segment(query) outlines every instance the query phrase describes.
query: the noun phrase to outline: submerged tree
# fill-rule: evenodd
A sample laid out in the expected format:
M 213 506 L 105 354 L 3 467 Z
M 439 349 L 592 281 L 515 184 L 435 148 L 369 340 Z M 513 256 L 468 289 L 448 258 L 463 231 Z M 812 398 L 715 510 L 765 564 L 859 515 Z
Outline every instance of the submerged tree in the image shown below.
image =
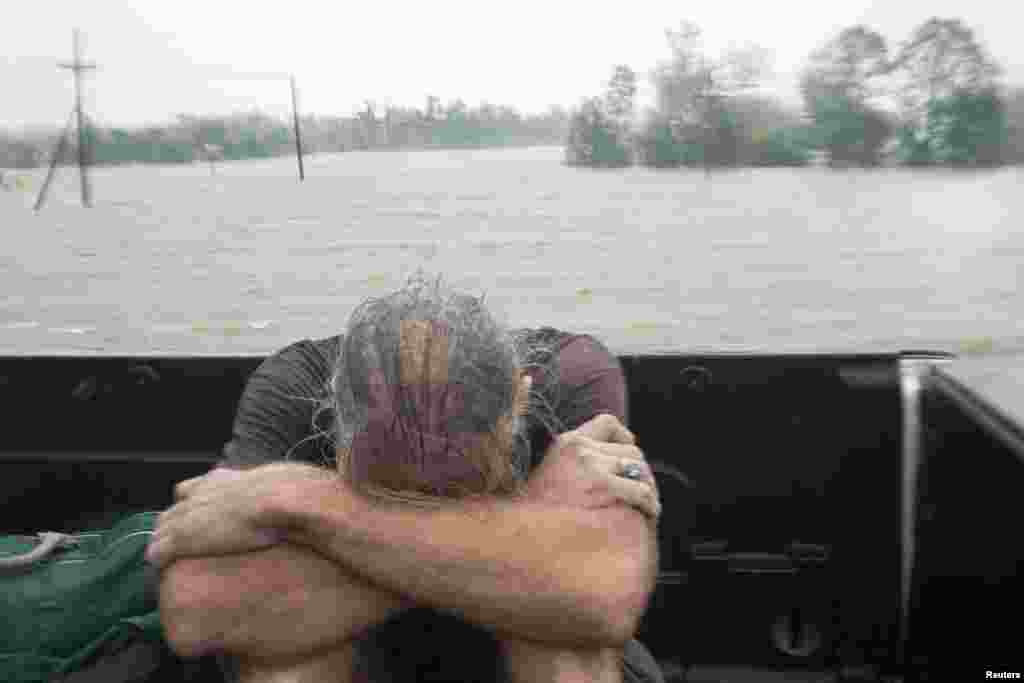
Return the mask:
M 865 166 L 879 165 L 881 159 L 881 151 L 894 129 L 886 117 L 871 102 L 885 91 L 879 82 L 892 71 L 886 41 L 880 34 L 861 24 L 845 29 L 823 46 L 812 53 L 801 77 L 801 91 L 807 113 L 813 122 L 818 143 L 825 151 L 831 165 L 859 164 Z
M 931 18 L 916 28 L 893 62 L 893 70 L 902 80 L 901 96 L 904 112 L 904 131 L 901 137 L 902 156 L 911 163 L 974 163 L 983 159 L 992 159 L 991 140 L 1000 139 L 1003 124 L 995 84 L 1000 69 L 977 40 L 972 30 L 958 19 Z M 964 145 L 977 144 L 986 149 L 968 150 Z M 990 129 L 983 134 L 978 127 Z
M 842 95 L 816 97 L 812 100 L 810 113 L 815 125 L 814 131 L 817 143 L 826 152 L 830 165 L 837 166 L 851 165 L 876 166 L 881 162 L 881 151 L 894 130 L 894 126 L 884 114 Z
M 959 19 L 946 19 L 932 18 L 916 28 L 910 38 L 901 48 L 892 65 L 903 77 L 902 100 L 910 112 L 924 117 L 930 102 L 938 98 L 953 96 L 956 91 L 979 92 L 993 85 L 1001 70 L 976 39 L 972 30 Z
M 638 162 L 646 166 L 657 168 L 675 168 L 681 166 L 685 163 L 685 149 L 681 142 L 679 134 L 668 117 L 655 110 L 651 110 L 646 113 L 644 125 L 634 140 L 634 144 Z
M 644 132 L 646 151 L 644 158 L 656 165 L 666 165 L 670 159 L 681 159 L 680 163 L 703 164 L 708 171 L 712 165 L 731 165 L 740 162 L 740 141 L 744 134 L 739 127 L 739 119 L 730 111 L 729 100 L 757 84 L 769 71 L 767 52 L 754 45 L 728 51 L 718 58 L 709 57 L 700 49 L 701 30 L 694 23 L 683 21 L 678 29 L 665 31 L 672 57 L 657 66 L 651 73 L 657 96 L 657 115 L 649 119 L 649 125 L 658 128 Z M 669 133 L 674 143 L 688 148 L 680 154 L 656 151 L 663 148 Z
M 929 146 L 936 162 L 960 166 L 993 166 L 1002 163 L 1007 134 L 1006 125 L 1006 111 L 1003 101 L 993 88 L 980 92 L 963 90 L 955 91 L 951 96 L 932 100 L 928 114 L 928 128 Z
M 631 152 L 623 137 L 623 133 L 616 121 L 609 116 L 602 101 L 598 97 L 585 100 L 571 118 L 565 156 L 565 160 L 568 165 L 598 167 L 623 167 L 632 164 Z
M 1024 88 L 1016 88 L 1007 93 L 1004 99 L 1004 105 L 1006 109 L 1006 141 L 1003 158 L 1005 163 L 1024 164 Z
M 634 108 L 634 99 L 637 89 L 635 72 L 626 65 L 617 65 L 613 69 L 605 94 L 600 98 L 594 97 L 584 100 L 579 109 L 571 116 L 565 158 L 566 164 L 599 167 L 624 167 L 632 164 L 632 145 L 630 131 Z
M 613 69 L 613 74 L 609 81 L 605 97 L 605 107 L 609 116 L 625 128 L 631 123 L 634 115 L 635 98 L 637 91 L 637 75 L 628 65 L 616 65 Z
M 801 91 L 805 100 L 816 97 L 840 96 L 860 105 L 865 105 L 882 92 L 878 81 L 891 71 L 887 44 L 884 37 L 866 26 L 858 25 L 843 30 L 839 35 L 811 54 L 801 80 Z

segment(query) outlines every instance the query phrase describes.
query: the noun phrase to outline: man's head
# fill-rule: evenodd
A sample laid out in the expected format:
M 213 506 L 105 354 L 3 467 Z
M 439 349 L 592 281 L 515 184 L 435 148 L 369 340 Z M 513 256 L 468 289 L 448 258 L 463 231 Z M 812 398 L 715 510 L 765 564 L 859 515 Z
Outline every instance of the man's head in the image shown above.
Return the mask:
M 441 282 L 416 275 L 398 292 L 362 304 L 352 315 L 336 362 L 330 389 L 337 419 L 336 432 L 339 471 L 366 493 L 405 500 L 424 500 L 478 494 L 510 493 L 516 491 L 526 476 L 526 461 L 516 443 L 524 441 L 521 416 L 528 406 L 529 383 L 511 335 L 485 307 L 482 299 L 454 292 Z

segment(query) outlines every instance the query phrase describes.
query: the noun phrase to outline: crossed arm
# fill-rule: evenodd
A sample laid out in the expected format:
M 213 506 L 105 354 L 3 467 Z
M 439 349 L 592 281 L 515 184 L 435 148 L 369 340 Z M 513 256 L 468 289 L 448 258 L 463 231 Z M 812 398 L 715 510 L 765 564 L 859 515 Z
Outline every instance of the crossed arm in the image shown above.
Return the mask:
M 612 490 L 608 482 L 643 486 L 637 482 L 617 481 L 585 463 L 628 444 L 608 443 L 611 433 L 629 434 L 612 416 L 595 418 L 600 433 L 562 435 L 531 480 L 526 497 L 515 500 L 484 500 L 427 511 L 369 505 L 337 479 L 315 468 L 298 465 L 269 465 L 245 472 L 219 473 L 182 485 L 183 501 L 164 514 L 151 550 L 155 563 L 165 566 L 160 603 L 169 640 L 184 656 L 213 651 L 258 651 L 270 656 L 297 656 L 330 649 L 413 602 L 454 613 L 509 639 L 541 640 L 563 649 L 617 648 L 632 636 L 654 583 L 656 547 L 650 518 L 621 502 L 625 496 L 644 493 Z

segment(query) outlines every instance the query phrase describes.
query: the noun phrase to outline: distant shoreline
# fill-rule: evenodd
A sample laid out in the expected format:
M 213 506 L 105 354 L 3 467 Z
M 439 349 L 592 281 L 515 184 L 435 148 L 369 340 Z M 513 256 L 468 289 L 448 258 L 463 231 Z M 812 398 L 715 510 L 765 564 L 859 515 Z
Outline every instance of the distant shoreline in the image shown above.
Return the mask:
M 564 148 L 564 142 L 546 142 L 514 143 L 498 145 L 439 145 L 417 146 L 386 146 L 340 150 L 321 150 L 309 152 L 303 151 L 303 158 L 311 158 L 327 155 L 341 155 L 359 153 L 377 153 L 423 151 L 457 151 L 550 148 Z M 157 166 L 161 165 L 176 166 L 184 166 L 196 164 L 217 164 L 238 162 L 281 159 L 296 156 L 293 151 L 269 155 L 257 155 L 218 159 L 211 161 L 199 158 L 179 161 L 159 160 L 154 161 L 134 160 L 99 162 L 91 162 L 89 166 L 101 168 L 129 166 Z M 0 173 L 16 174 L 20 172 L 29 173 L 47 168 L 50 161 L 30 166 L 0 166 Z M 58 162 L 57 167 L 69 167 L 74 168 L 78 165 L 74 159 Z
M 836 173 L 854 173 L 859 171 L 874 174 L 886 171 L 920 174 L 981 175 L 1011 169 L 1024 168 L 1024 163 L 1006 163 L 1000 166 L 982 167 L 960 167 L 940 164 L 920 166 L 888 165 L 873 167 L 847 166 L 830 166 L 826 164 L 811 164 L 795 167 L 781 167 L 742 165 L 717 167 L 712 170 L 714 175 L 746 170 L 768 169 L 801 170 L 815 170 Z M 538 143 L 495 145 L 446 145 L 377 147 L 339 151 L 324 150 L 304 153 L 305 158 L 360 154 L 403 153 L 413 152 L 554 149 L 564 150 L 565 143 Z M 647 169 L 658 173 L 705 172 L 701 166 L 686 166 L 659 168 L 645 166 L 641 164 L 609 168 L 567 164 L 561 165 L 582 171 L 619 172 L 631 169 Z M 95 168 L 151 167 L 156 166 L 185 167 L 212 163 L 203 159 L 194 159 L 187 161 L 140 161 L 136 160 L 90 164 Z M 48 167 L 48 163 L 29 167 L 0 166 L 0 175 L 4 176 L 0 189 L 9 191 L 19 189 L 13 185 L 18 177 L 32 176 Z M 254 156 L 215 160 L 214 165 L 277 160 L 294 158 L 294 152 L 263 156 Z M 58 168 L 76 169 L 75 161 L 63 161 L 57 164 Z

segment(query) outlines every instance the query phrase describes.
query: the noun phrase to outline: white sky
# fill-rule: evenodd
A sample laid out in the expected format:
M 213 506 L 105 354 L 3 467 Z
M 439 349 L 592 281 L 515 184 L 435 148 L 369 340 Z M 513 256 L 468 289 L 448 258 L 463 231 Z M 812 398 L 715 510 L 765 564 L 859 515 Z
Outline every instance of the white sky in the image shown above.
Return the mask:
M 310 2 L 306 0 L 262 4 L 256 0 L 140 0 L 132 4 L 109 0 L 0 0 L 0 126 L 63 125 L 72 103 L 72 78 L 55 64 L 70 57 L 72 27 L 81 27 L 86 57 L 101 67 L 87 78 L 86 103 L 92 117 L 102 123 L 123 125 L 169 121 L 177 113 L 221 113 L 258 108 L 279 116 L 291 111 L 287 81 L 272 74 L 296 74 L 303 113 L 348 115 L 364 100 L 422 107 L 428 93 L 446 102 L 459 96 L 472 105 L 484 100 L 542 112 L 549 104 L 575 105 L 582 96 L 600 93 L 615 63 L 627 63 L 641 74 L 647 96 L 646 72 L 668 53 L 663 30 L 685 18 L 704 28 L 706 45 L 713 54 L 732 43 L 756 42 L 774 52 L 776 74 L 765 90 L 796 102 L 796 73 L 810 51 L 846 26 L 863 22 L 883 33 L 893 47 L 929 16 L 958 17 L 967 22 L 1006 70 L 1005 81 L 1024 84 L 1024 46 L 1018 26 L 1022 12 L 1007 0 L 900 2 L 779 0 L 767 3 L 708 1 L 694 3 L 639 0 L 628 2 L 510 0 L 506 2 Z

